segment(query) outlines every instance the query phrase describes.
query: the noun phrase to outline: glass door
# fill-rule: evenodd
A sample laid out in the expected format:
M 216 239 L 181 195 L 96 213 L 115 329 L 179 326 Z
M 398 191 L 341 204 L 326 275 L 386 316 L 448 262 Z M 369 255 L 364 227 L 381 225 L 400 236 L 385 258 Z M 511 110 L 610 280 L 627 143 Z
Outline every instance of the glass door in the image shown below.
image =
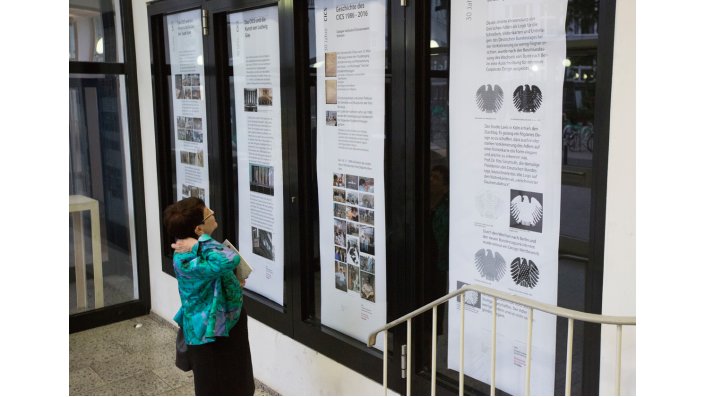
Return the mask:
M 71 1 L 69 7 L 70 32 L 69 117 L 69 284 L 69 307 L 71 332 L 148 312 L 149 294 L 147 290 L 145 251 L 143 215 L 142 188 L 132 182 L 141 180 L 134 172 L 140 172 L 139 159 L 133 159 L 133 154 L 139 147 L 139 123 L 133 119 L 137 113 L 135 100 L 128 102 L 128 92 L 136 92 L 134 56 L 126 60 L 125 53 L 132 54 L 132 32 L 123 35 L 123 22 L 131 18 L 130 8 L 117 1 Z

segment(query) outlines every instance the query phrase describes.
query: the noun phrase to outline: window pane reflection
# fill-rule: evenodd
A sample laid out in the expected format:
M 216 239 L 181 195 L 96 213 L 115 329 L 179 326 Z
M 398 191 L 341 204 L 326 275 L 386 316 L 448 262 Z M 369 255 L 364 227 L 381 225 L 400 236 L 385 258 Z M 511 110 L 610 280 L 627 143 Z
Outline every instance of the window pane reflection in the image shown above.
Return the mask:
M 69 174 L 69 191 L 71 203 L 77 200 L 97 204 L 99 222 L 94 225 L 88 212 L 74 205 L 70 206 L 71 215 L 69 220 L 70 314 L 96 308 L 94 279 L 102 269 L 104 306 L 112 305 L 137 299 L 136 257 L 134 250 L 134 230 L 128 133 L 126 125 L 125 77 L 100 75 L 69 75 L 69 141 L 70 151 Z M 80 288 L 80 269 L 84 267 L 87 277 L 86 291 L 87 305 L 82 307 L 75 273 L 78 268 Z M 92 236 L 93 228 L 98 228 L 100 246 L 94 246 Z M 99 249 L 99 269 L 94 262 L 93 252 Z
M 69 61 L 95 62 L 123 62 L 123 41 L 120 20 L 120 8 L 117 0 L 108 1 L 94 0 L 69 0 Z

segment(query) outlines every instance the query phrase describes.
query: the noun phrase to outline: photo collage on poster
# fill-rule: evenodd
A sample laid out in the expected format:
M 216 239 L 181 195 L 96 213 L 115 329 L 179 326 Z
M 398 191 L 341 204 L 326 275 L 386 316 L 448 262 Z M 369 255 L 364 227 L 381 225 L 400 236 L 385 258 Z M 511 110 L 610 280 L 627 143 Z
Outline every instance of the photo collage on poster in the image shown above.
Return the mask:
M 335 269 L 335 285 L 337 289 L 349 293 L 359 294 L 361 298 L 375 303 L 375 255 L 374 210 L 374 179 L 363 176 L 334 173 L 333 178 Z
M 202 118 L 198 117 L 193 117 L 177 116 L 177 137 L 179 140 L 199 143 L 203 143 L 203 131 Z
M 188 99 L 201 100 L 200 74 L 175 74 L 176 98 L 179 99 Z
M 243 94 L 244 96 L 244 111 L 249 112 L 258 112 L 258 106 L 262 106 L 269 107 L 273 106 L 273 92 L 272 88 L 244 88 Z
M 188 184 L 182 184 L 182 198 L 195 197 L 202 199 L 200 200 L 205 200 L 205 189 L 201 187 L 195 186 Z
M 195 152 L 184 150 L 180 150 L 179 155 L 180 153 L 180 163 L 200 167 L 204 167 L 204 155 L 203 150 L 199 150 Z

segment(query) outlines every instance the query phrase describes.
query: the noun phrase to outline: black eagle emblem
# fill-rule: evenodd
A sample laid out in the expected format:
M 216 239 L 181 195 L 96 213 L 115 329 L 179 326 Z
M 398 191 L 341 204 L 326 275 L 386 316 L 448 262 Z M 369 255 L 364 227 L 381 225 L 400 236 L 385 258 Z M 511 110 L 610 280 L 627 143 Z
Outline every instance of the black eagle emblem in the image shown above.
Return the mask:
M 518 257 L 511 262 L 511 276 L 516 285 L 533 289 L 537 284 L 539 279 L 539 272 L 538 268 L 533 261 Z
M 527 84 L 516 88 L 513 94 L 513 99 L 514 105 L 519 112 L 536 112 L 542 104 L 542 94 L 540 89 L 535 85 L 530 86 Z

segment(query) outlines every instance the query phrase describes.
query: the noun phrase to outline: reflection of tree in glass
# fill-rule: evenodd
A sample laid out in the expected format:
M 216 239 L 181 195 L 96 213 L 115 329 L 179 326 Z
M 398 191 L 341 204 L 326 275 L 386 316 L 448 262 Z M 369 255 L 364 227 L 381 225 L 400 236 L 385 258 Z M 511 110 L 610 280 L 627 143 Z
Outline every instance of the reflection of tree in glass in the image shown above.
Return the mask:
M 539 278 L 539 272 L 538 268 L 533 261 L 518 257 L 511 262 L 511 274 L 512 278 L 517 285 L 525 287 L 533 288 L 537 285 Z
M 502 278 L 506 270 L 506 263 L 503 257 L 497 252 L 492 253 L 492 250 L 486 249 L 481 249 L 475 253 L 475 262 L 477 270 L 479 271 L 482 277 L 492 281 L 497 281 Z

